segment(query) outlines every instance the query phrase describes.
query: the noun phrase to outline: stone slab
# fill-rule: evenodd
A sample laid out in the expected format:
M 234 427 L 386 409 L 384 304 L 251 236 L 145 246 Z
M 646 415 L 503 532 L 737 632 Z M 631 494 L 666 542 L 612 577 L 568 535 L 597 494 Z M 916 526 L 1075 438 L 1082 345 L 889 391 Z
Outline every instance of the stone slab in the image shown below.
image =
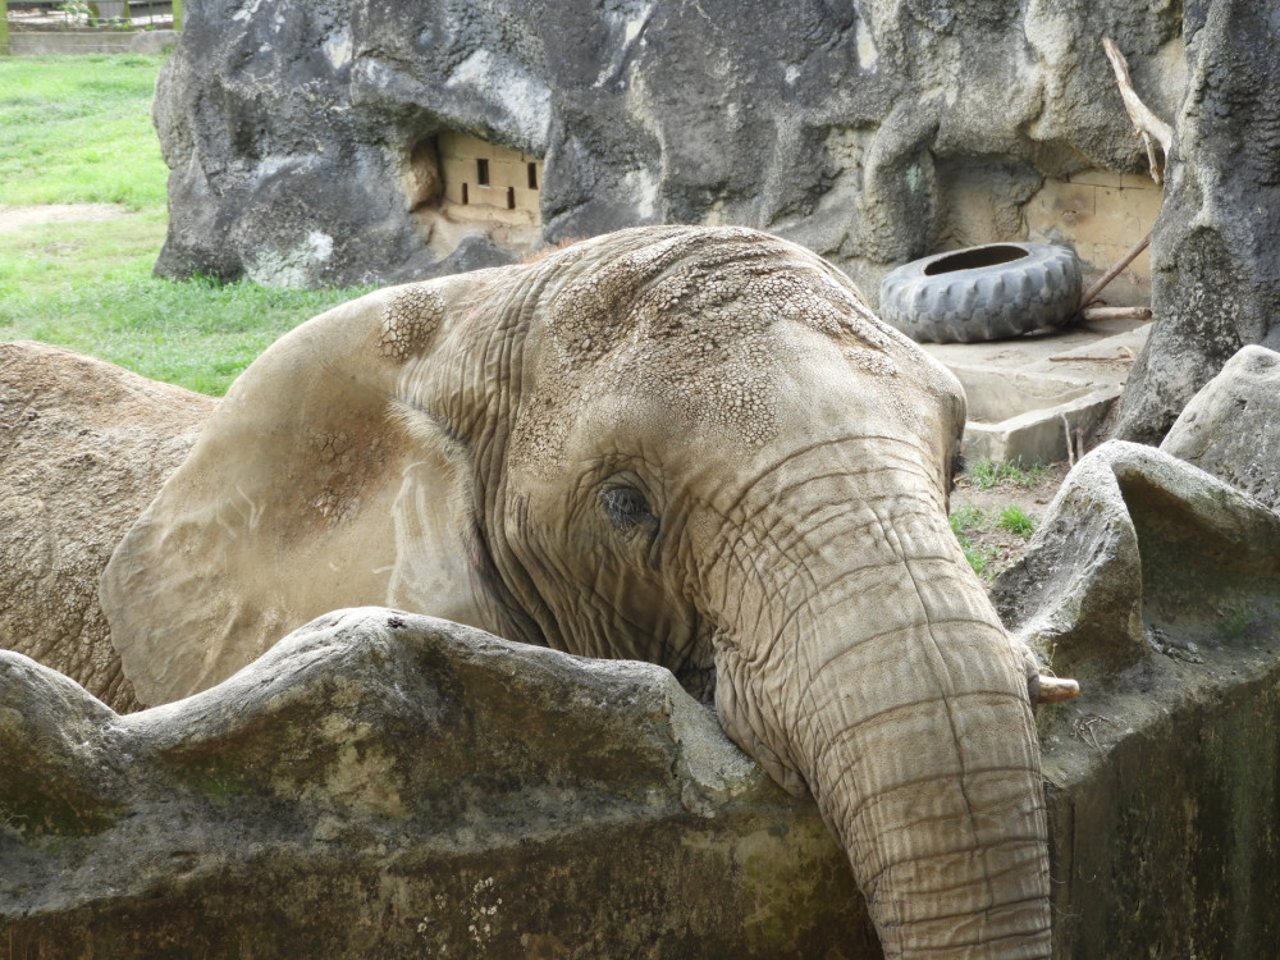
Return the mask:
M 1034 334 L 1011 340 L 961 344 L 922 344 L 925 350 L 957 374 L 968 396 L 972 420 L 966 425 L 965 456 L 971 459 L 1022 460 L 1026 463 L 1068 460 L 1067 434 L 1086 437 L 1103 421 L 1122 393 L 1124 382 L 1149 333 L 1151 324 L 1132 321 L 1085 322 L 1065 330 Z M 1057 393 L 1062 399 L 1049 402 Z

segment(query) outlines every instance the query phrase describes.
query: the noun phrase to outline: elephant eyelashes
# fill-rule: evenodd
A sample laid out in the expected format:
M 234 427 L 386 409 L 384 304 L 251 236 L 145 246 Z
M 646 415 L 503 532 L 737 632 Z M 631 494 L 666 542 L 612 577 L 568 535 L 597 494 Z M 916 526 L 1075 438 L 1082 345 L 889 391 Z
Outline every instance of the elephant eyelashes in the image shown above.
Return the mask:
M 630 532 L 640 526 L 648 524 L 656 524 L 657 520 L 643 494 L 633 487 L 619 486 L 606 489 L 600 495 L 600 502 L 609 521 L 619 532 Z

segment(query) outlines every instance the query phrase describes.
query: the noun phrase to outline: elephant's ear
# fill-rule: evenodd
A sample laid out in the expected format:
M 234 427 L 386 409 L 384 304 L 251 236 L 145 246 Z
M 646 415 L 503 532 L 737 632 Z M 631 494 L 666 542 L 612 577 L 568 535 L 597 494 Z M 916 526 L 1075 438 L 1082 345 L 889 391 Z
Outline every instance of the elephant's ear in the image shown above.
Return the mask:
M 100 598 L 127 675 L 144 704 L 164 703 L 216 684 L 256 658 L 287 632 L 336 607 L 390 604 L 466 621 L 474 618 L 468 608 L 470 522 L 466 454 L 415 401 L 412 391 L 430 379 L 449 326 L 450 279 L 381 290 L 315 318 L 278 341 L 245 371 L 223 400 L 189 456 L 121 542 L 101 578 Z

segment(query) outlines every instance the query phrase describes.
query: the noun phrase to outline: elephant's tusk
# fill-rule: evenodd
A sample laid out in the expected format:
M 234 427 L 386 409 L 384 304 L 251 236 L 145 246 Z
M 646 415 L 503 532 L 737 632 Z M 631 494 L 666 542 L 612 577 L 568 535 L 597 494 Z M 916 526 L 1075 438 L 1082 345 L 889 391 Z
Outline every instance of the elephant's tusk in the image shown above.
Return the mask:
M 1072 699 L 1078 696 L 1080 692 L 1079 683 L 1074 680 L 1040 675 L 1038 679 L 1037 703 L 1042 704 L 1056 703 Z

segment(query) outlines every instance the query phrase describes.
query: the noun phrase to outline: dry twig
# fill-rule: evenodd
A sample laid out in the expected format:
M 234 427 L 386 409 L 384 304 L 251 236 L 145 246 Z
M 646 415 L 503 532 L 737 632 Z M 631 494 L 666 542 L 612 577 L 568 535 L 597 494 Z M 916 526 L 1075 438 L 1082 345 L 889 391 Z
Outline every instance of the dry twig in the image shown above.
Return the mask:
M 1080 739 L 1091 744 L 1096 750 L 1102 750 L 1094 732 L 1094 727 L 1101 723 L 1114 723 L 1108 718 L 1095 714 L 1088 714 L 1075 721 L 1073 725 L 1073 733 Z
M 1142 138 L 1147 151 L 1151 175 L 1158 185 L 1163 182 L 1163 167 L 1171 146 L 1173 134 L 1172 127 L 1160 119 L 1141 101 L 1133 87 L 1126 59 L 1112 40 L 1108 37 L 1102 41 L 1105 52 L 1112 66 L 1126 110 L 1138 133 Z M 1159 143 L 1163 156 L 1157 158 L 1152 139 Z
M 1113 362 L 1132 363 L 1135 357 L 1131 349 L 1127 347 L 1120 347 L 1120 354 L 1109 356 L 1101 356 L 1078 354 L 1066 354 L 1052 356 L 1048 358 L 1050 362 Z
M 1095 305 L 1083 308 L 1082 315 L 1085 320 L 1093 320 L 1097 321 L 1130 319 L 1142 321 L 1149 321 L 1152 317 L 1152 311 L 1150 307 L 1142 306 L 1120 307 L 1112 307 Z
M 1115 277 L 1119 275 L 1149 244 L 1151 237 L 1150 230 L 1143 238 L 1126 252 L 1124 256 L 1105 272 L 1081 297 L 1081 309 L 1087 307 Z
M 1059 414 L 1064 430 L 1069 468 L 1073 468 L 1078 460 L 1084 457 L 1085 452 L 1085 439 L 1083 427 L 1073 432 L 1065 414 Z

